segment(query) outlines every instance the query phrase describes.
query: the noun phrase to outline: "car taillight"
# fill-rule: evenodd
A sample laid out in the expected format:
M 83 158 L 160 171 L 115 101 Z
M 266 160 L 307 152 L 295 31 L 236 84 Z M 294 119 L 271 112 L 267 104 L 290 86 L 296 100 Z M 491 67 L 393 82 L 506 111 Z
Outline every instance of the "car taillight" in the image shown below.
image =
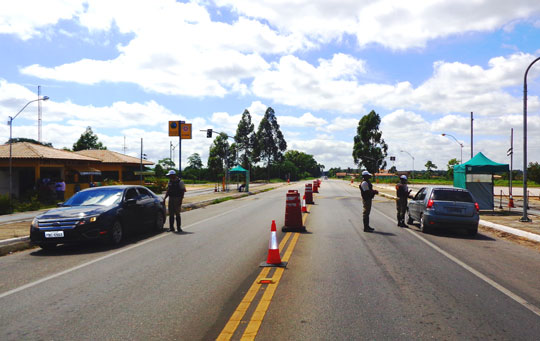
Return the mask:
M 431 199 L 429 199 L 427 204 L 427 208 L 432 208 L 434 203 L 435 202 Z
M 475 204 L 474 204 L 477 211 L 478 213 L 480 209 L 478 204 L 476 201 Z

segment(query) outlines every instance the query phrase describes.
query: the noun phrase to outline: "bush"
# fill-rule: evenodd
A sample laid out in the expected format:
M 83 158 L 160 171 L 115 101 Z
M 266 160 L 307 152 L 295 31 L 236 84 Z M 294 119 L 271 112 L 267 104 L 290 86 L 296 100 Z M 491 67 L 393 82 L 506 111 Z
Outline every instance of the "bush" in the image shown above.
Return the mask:
M 42 206 L 40 201 L 38 199 L 37 195 L 30 197 L 28 201 L 20 202 L 15 202 L 14 206 L 14 210 L 18 212 L 39 210 Z
M 11 212 L 10 207 L 9 198 L 9 194 L 4 194 L 6 195 L 0 195 L 0 214 L 7 214 Z

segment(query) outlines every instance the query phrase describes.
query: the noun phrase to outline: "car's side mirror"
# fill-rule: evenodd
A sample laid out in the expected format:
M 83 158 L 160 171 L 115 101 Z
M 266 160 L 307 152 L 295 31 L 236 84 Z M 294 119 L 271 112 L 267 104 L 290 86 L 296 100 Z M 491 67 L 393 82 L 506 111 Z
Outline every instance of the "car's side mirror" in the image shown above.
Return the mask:
M 57 205 L 57 207 L 62 207 L 64 203 L 65 202 L 58 202 Z

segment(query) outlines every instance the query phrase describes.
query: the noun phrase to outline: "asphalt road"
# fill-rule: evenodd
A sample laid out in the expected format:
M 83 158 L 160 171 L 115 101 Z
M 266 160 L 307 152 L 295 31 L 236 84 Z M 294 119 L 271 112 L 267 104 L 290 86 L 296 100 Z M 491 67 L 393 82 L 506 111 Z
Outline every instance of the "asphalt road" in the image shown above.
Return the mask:
M 463 233 L 444 231 L 431 235 L 422 234 L 415 226 L 405 230 L 396 226 L 394 202 L 378 197 L 371 215 L 375 233 L 363 233 L 361 223 L 361 202 L 358 190 L 340 181 L 325 181 L 306 221 L 308 233 L 301 233 L 256 337 L 263 340 L 310 339 L 489 339 L 535 340 L 540 333 L 540 253 L 533 250 L 485 235 L 469 238 Z M 0 340 L 73 339 L 95 340 L 213 339 L 217 337 L 260 272 L 258 264 L 266 258 L 271 220 L 275 220 L 278 227 L 284 224 L 285 191 L 292 188 L 304 190 L 301 184 L 182 213 L 184 234 L 163 233 L 132 238 L 119 248 L 113 249 L 99 245 L 62 246 L 52 252 L 37 250 L 26 251 L 0 258 Z M 241 336 L 241 328 L 235 333 L 234 340 Z M 284 233 L 278 232 L 278 239 L 284 238 Z

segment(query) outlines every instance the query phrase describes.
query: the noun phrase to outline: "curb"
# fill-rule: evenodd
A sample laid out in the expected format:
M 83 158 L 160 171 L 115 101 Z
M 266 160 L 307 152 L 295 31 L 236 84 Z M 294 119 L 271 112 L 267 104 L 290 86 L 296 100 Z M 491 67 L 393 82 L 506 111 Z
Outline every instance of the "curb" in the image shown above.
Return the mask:
M 480 219 L 479 224 L 487 227 L 505 232 L 521 237 L 537 242 L 540 242 L 540 235 L 528 232 L 513 228 L 498 224 L 487 221 L 481 220 Z
M 498 224 L 483 220 L 479 220 L 479 225 L 485 226 L 494 229 L 515 235 L 521 237 L 528 239 L 535 242 L 540 242 L 540 235 L 524 231 L 514 228 L 503 225 Z M 388 194 L 379 192 L 379 195 L 385 197 L 389 199 L 396 200 L 396 197 Z M 357 186 L 354 186 L 351 184 L 352 188 Z

